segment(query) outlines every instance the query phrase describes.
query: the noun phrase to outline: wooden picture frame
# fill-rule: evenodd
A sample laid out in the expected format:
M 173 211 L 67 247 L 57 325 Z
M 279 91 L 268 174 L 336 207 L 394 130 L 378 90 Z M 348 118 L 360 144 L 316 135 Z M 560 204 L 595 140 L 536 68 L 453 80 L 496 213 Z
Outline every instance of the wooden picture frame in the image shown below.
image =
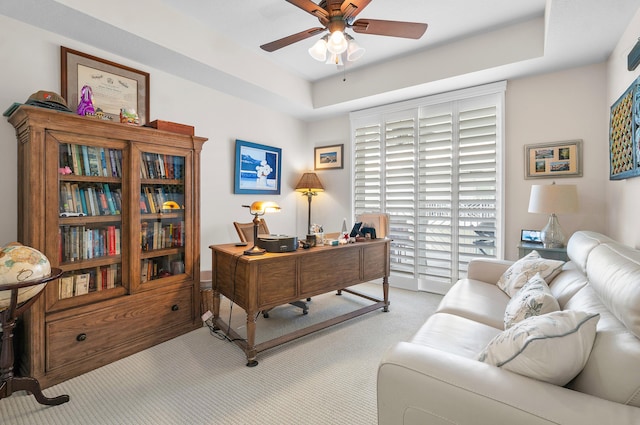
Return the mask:
M 609 158 L 610 180 L 620 180 L 640 175 L 640 76 L 632 83 L 611 107 L 609 125 Z
M 569 141 L 539 144 L 525 145 L 524 149 L 525 161 L 525 179 L 544 178 L 573 177 L 582 177 L 582 140 L 571 140 Z
M 141 126 L 149 122 L 149 73 L 132 68 L 61 46 L 61 95 L 74 112 L 77 108 L 82 87 L 88 84 L 92 89 L 95 109 L 100 108 L 106 116 L 119 123 L 120 108 L 134 109 L 138 115 Z
M 344 147 L 343 143 L 338 145 L 334 145 L 315 147 L 314 152 L 314 170 L 333 169 L 342 169 L 344 166 L 343 159 Z
M 281 190 L 281 175 L 282 153 L 282 149 L 240 140 L 236 140 L 235 151 L 235 163 L 234 194 L 266 194 L 279 195 Z

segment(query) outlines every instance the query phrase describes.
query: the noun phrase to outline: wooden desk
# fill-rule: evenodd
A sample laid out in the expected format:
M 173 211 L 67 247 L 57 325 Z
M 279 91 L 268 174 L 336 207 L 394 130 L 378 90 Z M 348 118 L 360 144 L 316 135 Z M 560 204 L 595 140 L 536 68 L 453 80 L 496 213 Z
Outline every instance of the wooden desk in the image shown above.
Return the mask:
M 229 336 L 243 349 L 247 357 L 247 366 L 255 366 L 257 353 L 327 327 L 380 308 L 388 312 L 388 288 L 390 239 L 377 239 L 372 241 L 336 246 L 325 246 L 285 253 L 269 253 L 259 256 L 247 256 L 242 254 L 246 247 L 237 247 L 233 244 L 212 245 L 212 278 L 214 327 L 229 331 Z M 284 304 L 329 292 L 335 290 L 348 292 L 369 299 L 375 303 L 357 310 L 259 344 L 255 345 L 256 319 L 260 312 Z M 247 337 L 246 342 L 219 317 L 221 293 L 246 311 L 247 317 L 246 327 Z M 383 277 L 383 299 L 375 298 L 344 288 Z

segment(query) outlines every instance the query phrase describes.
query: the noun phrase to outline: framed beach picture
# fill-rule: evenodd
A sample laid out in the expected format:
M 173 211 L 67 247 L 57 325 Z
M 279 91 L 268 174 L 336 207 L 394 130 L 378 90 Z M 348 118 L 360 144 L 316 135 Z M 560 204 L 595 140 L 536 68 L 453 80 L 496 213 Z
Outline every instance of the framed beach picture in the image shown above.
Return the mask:
M 236 140 L 235 159 L 235 177 L 234 194 L 268 194 L 279 195 L 281 190 L 281 164 L 282 154 L 280 148 L 272 147 L 240 140 Z
M 572 140 L 570 141 L 530 145 L 525 145 L 525 179 L 540 178 L 573 177 L 578 177 L 582 176 L 582 140 Z
M 315 170 L 330 169 L 343 169 L 343 156 L 344 144 L 337 145 L 316 147 L 314 151 L 314 166 Z

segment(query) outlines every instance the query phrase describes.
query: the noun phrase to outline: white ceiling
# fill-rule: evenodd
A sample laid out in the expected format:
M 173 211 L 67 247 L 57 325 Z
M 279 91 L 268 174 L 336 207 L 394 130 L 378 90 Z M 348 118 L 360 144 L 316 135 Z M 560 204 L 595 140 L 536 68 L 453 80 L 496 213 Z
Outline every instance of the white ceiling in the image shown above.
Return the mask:
M 342 71 L 312 59 L 306 51 L 320 36 L 316 36 L 270 53 L 260 50 L 259 45 L 320 25 L 316 18 L 284 0 L 120 0 L 89 2 L 85 0 L 0 0 L 0 13 L 7 16 L 200 84 L 303 119 L 312 120 L 363 108 L 460 88 L 605 61 L 633 16 L 640 7 L 639 0 L 374 0 L 356 17 L 428 23 L 427 33 L 419 40 L 350 33 L 366 51 L 365 55 Z
M 544 15 L 545 0 L 445 0 L 373 0 L 355 19 L 365 18 L 428 23 L 429 27 L 424 36 L 418 40 L 360 34 L 347 30 L 367 52 L 361 59 L 348 65 L 353 70 L 405 54 L 429 48 L 484 31 L 488 28 L 503 26 Z M 316 18 L 284 0 L 228 1 L 221 7 L 221 1 L 211 0 L 161 0 L 176 10 L 194 18 L 214 30 L 232 37 L 235 42 L 255 54 L 263 56 L 307 80 L 314 81 L 336 73 L 336 66 L 322 64 L 310 57 L 307 51 L 322 35 L 315 36 L 271 53 L 262 51 L 258 46 L 310 28 L 321 26 Z

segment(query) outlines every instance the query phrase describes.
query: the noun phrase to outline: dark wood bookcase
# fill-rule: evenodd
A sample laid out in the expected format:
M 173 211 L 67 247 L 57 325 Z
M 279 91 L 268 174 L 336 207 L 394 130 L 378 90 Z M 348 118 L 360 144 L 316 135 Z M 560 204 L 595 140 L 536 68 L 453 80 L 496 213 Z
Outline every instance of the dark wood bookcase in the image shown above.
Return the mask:
M 22 318 L 17 374 L 35 377 L 45 388 L 119 359 L 201 326 L 200 311 L 200 156 L 205 138 L 112 122 L 29 106 L 20 106 L 8 119 L 16 130 L 18 145 L 18 241 L 44 252 L 53 266 L 64 270 L 62 277 L 49 283 L 44 294 Z

